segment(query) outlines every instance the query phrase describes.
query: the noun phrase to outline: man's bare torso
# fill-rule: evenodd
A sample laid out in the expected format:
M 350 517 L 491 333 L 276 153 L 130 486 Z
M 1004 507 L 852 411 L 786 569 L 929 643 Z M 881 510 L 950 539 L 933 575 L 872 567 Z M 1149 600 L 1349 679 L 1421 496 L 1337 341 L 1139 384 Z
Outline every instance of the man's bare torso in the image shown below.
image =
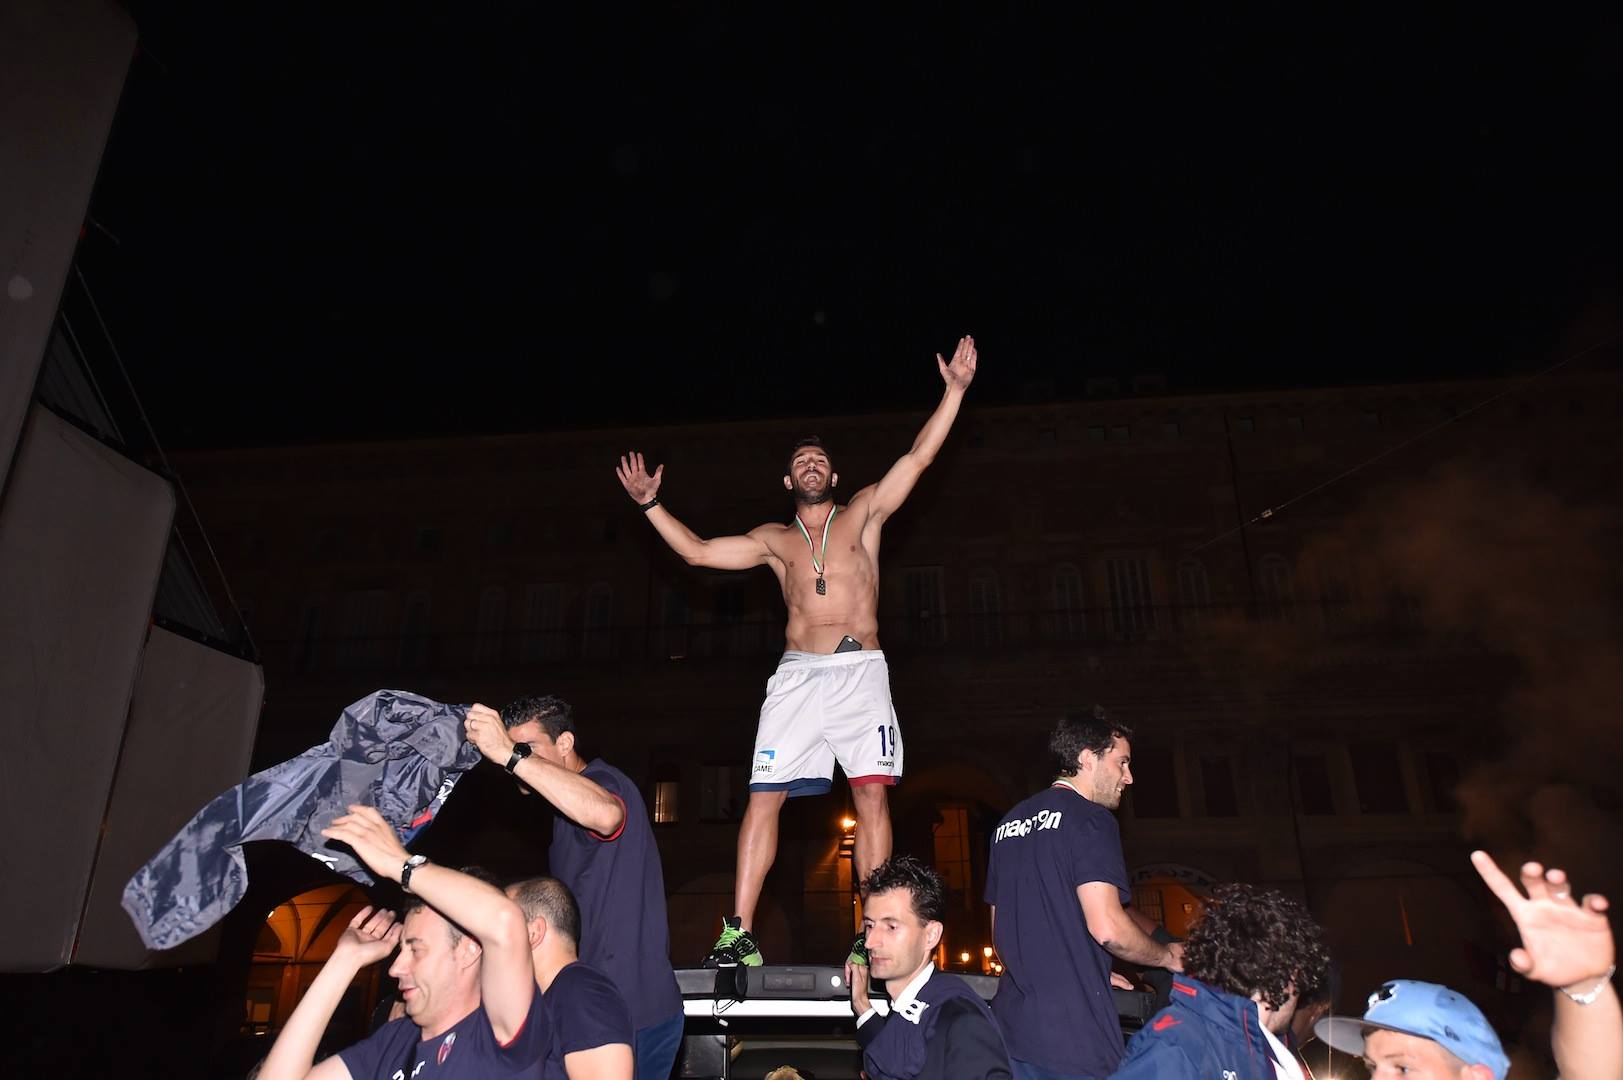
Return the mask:
M 818 595 L 812 550 L 796 524 L 766 524 L 750 532 L 765 544 L 772 555 L 767 561 L 778 578 L 787 609 L 786 650 L 831 654 L 846 635 L 858 640 L 864 649 L 879 649 L 877 614 L 878 601 L 880 525 L 867 511 L 869 489 L 862 490 L 845 506 L 840 506 L 828 531 L 827 554 L 823 575 L 827 593 Z M 821 514 L 816 525 L 808 521 L 811 539 L 822 552 Z

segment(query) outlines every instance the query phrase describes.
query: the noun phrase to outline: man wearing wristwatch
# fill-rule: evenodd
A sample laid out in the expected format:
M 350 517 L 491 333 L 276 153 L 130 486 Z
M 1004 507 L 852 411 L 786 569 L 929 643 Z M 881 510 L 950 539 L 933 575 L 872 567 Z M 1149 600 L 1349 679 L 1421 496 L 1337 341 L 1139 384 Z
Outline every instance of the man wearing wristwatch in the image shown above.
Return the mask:
M 520 698 L 498 712 L 478 703 L 470 707 L 465 724 L 467 738 L 486 758 L 512 774 L 525 788 L 543 796 L 556 810 L 549 853 L 549 871 L 573 893 L 580 911 L 579 959 L 606 974 L 623 997 L 631 1013 L 637 1079 L 668 1078 L 680 1044 L 683 1025 L 682 999 L 669 958 L 669 934 L 662 867 L 648 812 L 638 789 L 625 774 L 600 759 L 586 760 L 578 754 L 571 706 L 554 696 Z
M 347 844 L 376 875 L 398 881 L 409 897 L 401 923 L 390 912 L 363 908 L 351 922 L 277 1038 L 258 1074 L 261 1080 L 385 1080 L 403 1076 L 446 1079 L 500 1076 L 539 1080 L 551 1042 L 551 1024 L 536 982 L 524 912 L 497 887 L 474 875 L 429 863 L 422 855 L 408 856 L 392 826 L 371 806 L 352 805 L 320 835 Z M 399 951 L 388 971 L 399 983 L 406 1015 L 382 1026 L 367 1038 L 312 1066 L 320 1038 L 345 992 L 362 969 L 389 956 L 398 945 Z

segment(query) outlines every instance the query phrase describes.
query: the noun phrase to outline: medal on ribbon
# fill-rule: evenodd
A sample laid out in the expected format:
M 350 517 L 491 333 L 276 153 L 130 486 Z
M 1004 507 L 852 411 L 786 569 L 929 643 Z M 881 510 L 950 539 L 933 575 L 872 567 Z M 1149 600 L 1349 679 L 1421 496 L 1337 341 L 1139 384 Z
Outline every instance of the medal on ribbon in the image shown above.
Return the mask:
M 795 516 L 797 524 L 810 549 L 813 569 L 817 576 L 815 585 L 816 595 L 823 596 L 828 593 L 824 573 L 826 562 L 826 554 L 829 529 L 837 512 L 837 506 L 831 508 L 823 528 L 821 550 L 814 544 L 806 527 L 797 512 Z

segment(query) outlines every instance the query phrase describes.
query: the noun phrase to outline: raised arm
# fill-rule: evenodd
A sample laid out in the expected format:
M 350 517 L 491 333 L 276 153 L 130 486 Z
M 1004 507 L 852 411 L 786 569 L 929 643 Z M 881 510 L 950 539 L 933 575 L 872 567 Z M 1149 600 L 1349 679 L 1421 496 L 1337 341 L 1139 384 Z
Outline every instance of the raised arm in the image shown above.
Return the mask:
M 349 1070 L 338 1056 L 331 1057 L 313 1069 L 313 1058 L 332 1015 L 357 974 L 371 964 L 389 957 L 398 943 L 402 930 L 391 911 L 364 908 L 354 917 L 279 1034 L 257 1075 L 264 1080 L 349 1080 Z
M 604 838 L 616 835 L 624 821 L 625 809 L 622 803 L 596 782 L 579 773 L 533 755 L 520 761 L 514 770 L 516 777 L 547 800 L 565 817 Z M 487 706 L 475 704 L 469 708 L 465 724 L 466 737 L 487 759 L 505 768 L 512 755 L 515 744 L 498 713 Z
M 1623 1010 L 1611 980 L 1615 972 L 1615 941 L 1606 913 L 1609 901 L 1597 894 L 1584 895 L 1581 903 L 1574 900 L 1568 878 L 1562 870 L 1527 862 L 1521 869 L 1520 890 L 1485 851 L 1475 851 L 1470 857 L 1481 878 L 1503 903 L 1517 926 L 1522 945 L 1509 953 L 1510 964 L 1524 976 L 1554 989 L 1554 1021 L 1551 1038 L 1558 1071 L 1563 1080 L 1619 1080 L 1623 1075 Z
M 946 385 L 942 400 L 919 433 L 909 451 L 897 460 L 877 484 L 858 495 L 867 495 L 870 515 L 881 520 L 900 507 L 910 494 L 923 472 L 934 460 L 957 416 L 964 393 L 975 376 L 977 356 L 973 338 L 967 335 L 959 341 L 950 363 L 937 353 L 936 358 L 941 375 Z
M 413 870 L 410 891 L 478 941 L 482 951 L 480 971 L 481 998 L 494 1035 L 501 1045 L 510 1042 L 522 1029 L 530 1011 L 533 994 L 537 992 L 526 922 L 522 910 L 498 888 L 445 866 L 427 863 Z M 348 844 L 375 874 L 399 882 L 407 854 L 392 826 L 372 806 L 350 805 L 348 814 L 337 817 L 320 835 Z
M 1089 933 L 1113 956 L 1131 963 L 1165 968 L 1175 972 L 1182 972 L 1182 944 L 1162 945 L 1142 930 L 1123 907 L 1117 887 L 1112 883 L 1094 881 L 1077 886 L 1077 894 Z
M 652 474 L 647 473 L 642 455 L 633 451 L 621 457 L 615 472 L 627 493 L 639 506 L 664 541 L 689 564 L 723 570 L 746 570 L 765 564 L 771 554 L 758 529 L 745 536 L 729 536 L 706 539 L 700 537 L 657 502 L 657 494 L 662 480 L 663 464 L 659 465 Z

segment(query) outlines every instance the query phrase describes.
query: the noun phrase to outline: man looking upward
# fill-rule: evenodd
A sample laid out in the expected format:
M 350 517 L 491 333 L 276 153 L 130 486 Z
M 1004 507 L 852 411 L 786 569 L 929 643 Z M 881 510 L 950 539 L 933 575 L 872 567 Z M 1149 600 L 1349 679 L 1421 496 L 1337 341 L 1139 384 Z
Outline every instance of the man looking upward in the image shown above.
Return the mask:
M 903 761 L 884 657 L 878 639 L 878 557 L 883 524 L 904 502 L 945 441 L 976 369 L 977 355 L 972 337 L 961 338 L 950 362 L 935 355 L 945 389 L 941 401 L 908 450 L 877 483 L 861 489 L 842 508 L 832 498 L 838 479 L 827 450 L 818 439 L 804 439 L 792 450 L 783 484 L 795 501 L 792 522 L 763 524 L 744 535 L 703 539 L 679 521 L 658 499 L 664 465 L 649 474 L 636 451 L 622 457 L 616 475 L 664 541 L 689 564 L 724 571 L 769 566 L 778 578 L 787 609 L 786 650 L 776 673 L 768 682 L 756 733 L 749 800 L 739 834 L 734 916 L 724 919 L 722 935 L 706 960 L 707 966 L 758 965 L 763 961 L 751 927 L 762 886 L 776 854 L 779 814 L 786 797 L 827 793 L 837 760 L 850 781 L 858 821 L 853 872 L 863 879 L 890 856 L 891 833 L 885 787 L 899 782 Z

